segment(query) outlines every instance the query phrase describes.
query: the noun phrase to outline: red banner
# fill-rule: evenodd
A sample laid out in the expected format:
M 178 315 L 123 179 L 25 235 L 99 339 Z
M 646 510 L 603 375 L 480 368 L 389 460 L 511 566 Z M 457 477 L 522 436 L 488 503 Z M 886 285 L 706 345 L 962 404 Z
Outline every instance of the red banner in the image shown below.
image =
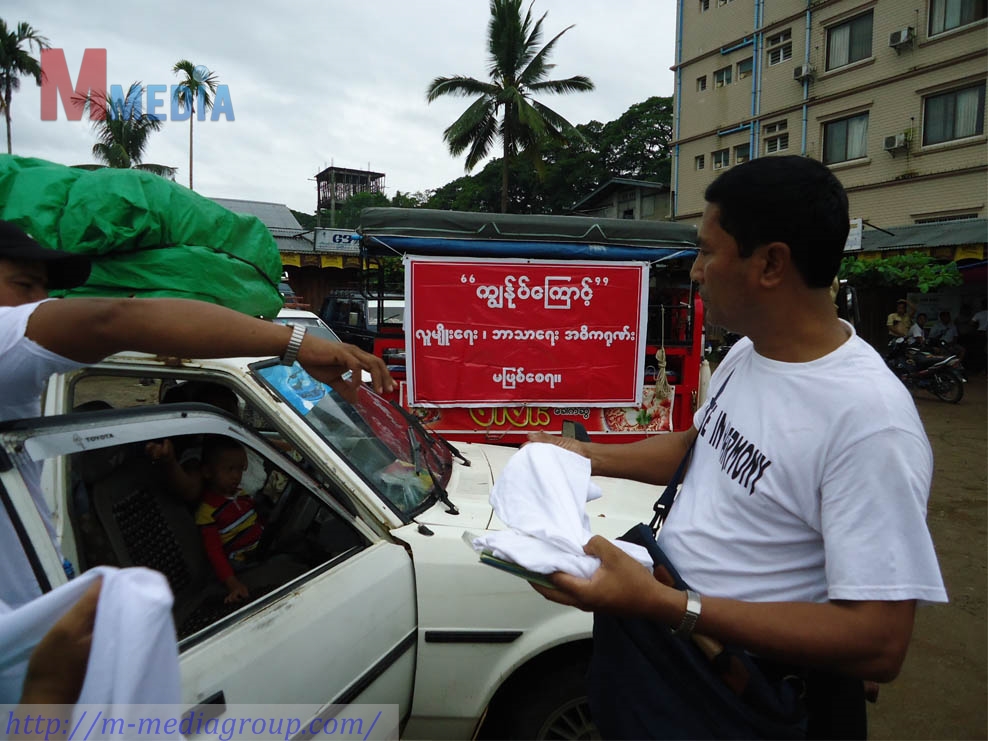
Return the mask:
M 598 407 L 631 406 L 641 403 L 647 291 L 647 263 L 632 262 L 496 260 L 406 257 L 406 349 L 408 364 L 409 404 L 417 406 L 495 406 L 575 404 Z

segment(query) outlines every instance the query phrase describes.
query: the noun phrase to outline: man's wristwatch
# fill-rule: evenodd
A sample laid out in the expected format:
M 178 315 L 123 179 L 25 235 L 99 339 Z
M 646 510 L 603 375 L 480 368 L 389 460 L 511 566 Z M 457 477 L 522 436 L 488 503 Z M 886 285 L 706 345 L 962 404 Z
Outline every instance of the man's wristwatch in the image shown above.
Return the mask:
M 291 366 L 295 361 L 307 329 L 301 325 L 293 325 L 292 333 L 287 346 L 280 360 L 281 365 Z
M 701 613 L 701 599 L 699 594 L 691 589 L 686 589 L 687 601 L 686 611 L 680 624 L 672 631 L 673 635 L 680 636 L 689 636 L 692 632 Z

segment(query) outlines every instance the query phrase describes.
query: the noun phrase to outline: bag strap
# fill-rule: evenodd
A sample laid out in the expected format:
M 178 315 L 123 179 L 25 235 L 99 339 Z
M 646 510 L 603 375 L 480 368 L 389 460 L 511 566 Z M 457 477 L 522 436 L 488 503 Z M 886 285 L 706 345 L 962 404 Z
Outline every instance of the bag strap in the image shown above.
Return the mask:
M 653 505 L 654 515 L 649 524 L 653 536 L 657 536 L 676 498 L 679 486 L 689 465 L 697 438 L 694 438 L 665 489 Z M 716 402 L 733 375 L 733 369 L 728 377 L 709 401 L 705 419 L 716 407 Z

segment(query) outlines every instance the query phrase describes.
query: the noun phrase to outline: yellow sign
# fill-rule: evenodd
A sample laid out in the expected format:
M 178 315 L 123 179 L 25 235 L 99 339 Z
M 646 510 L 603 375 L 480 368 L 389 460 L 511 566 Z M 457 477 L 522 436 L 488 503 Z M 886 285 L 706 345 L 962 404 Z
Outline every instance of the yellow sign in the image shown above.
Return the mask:
M 281 261 L 284 266 L 291 266 L 300 267 L 300 255 L 297 253 L 281 253 Z
M 985 249 L 984 245 L 964 245 L 955 247 L 954 260 L 958 261 L 966 259 L 974 259 L 979 260 L 984 259 L 985 253 Z
M 323 255 L 320 258 L 320 267 L 325 268 L 343 268 L 343 257 L 338 255 L 335 256 Z

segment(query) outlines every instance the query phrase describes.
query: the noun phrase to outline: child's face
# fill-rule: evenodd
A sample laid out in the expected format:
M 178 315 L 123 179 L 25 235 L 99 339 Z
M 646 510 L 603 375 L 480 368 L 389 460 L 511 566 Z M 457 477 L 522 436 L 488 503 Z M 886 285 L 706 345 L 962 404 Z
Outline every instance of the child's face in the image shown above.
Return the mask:
M 239 488 L 243 473 L 247 466 L 247 460 L 246 451 L 241 450 L 225 450 L 216 454 L 211 461 L 203 466 L 203 477 L 209 486 L 218 493 L 228 496 L 235 494 Z

